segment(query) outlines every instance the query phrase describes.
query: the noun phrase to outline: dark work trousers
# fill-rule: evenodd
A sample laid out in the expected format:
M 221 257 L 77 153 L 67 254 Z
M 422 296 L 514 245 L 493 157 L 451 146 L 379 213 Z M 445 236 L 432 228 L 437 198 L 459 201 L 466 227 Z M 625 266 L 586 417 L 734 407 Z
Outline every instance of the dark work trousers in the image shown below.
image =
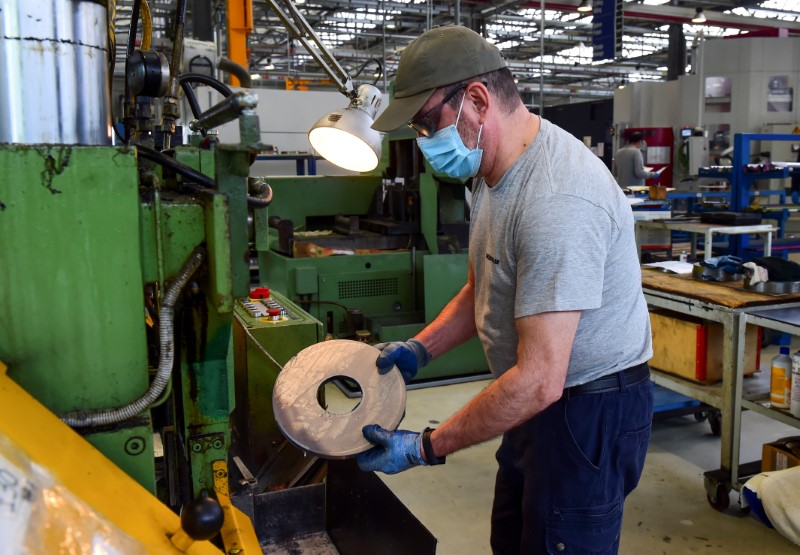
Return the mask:
M 566 390 L 561 399 L 530 420 L 504 434 L 496 457 L 499 462 L 492 515 L 491 546 L 495 555 L 540 554 L 614 554 L 618 553 L 624 498 L 637 486 L 642 470 L 650 437 L 653 403 L 651 382 L 647 380 L 630 387 L 621 379 L 619 389 L 611 392 L 572 395 Z

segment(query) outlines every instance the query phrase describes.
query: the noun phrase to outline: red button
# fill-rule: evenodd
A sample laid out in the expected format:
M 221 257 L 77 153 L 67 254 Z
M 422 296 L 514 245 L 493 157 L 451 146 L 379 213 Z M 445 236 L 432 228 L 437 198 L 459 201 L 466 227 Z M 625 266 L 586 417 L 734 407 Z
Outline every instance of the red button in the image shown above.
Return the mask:
M 249 297 L 255 299 L 270 298 L 270 289 L 267 287 L 259 287 L 251 290 Z
M 272 308 L 274 309 L 268 309 L 267 312 L 268 316 L 273 317 L 279 317 L 281 314 L 281 309 L 276 309 Z

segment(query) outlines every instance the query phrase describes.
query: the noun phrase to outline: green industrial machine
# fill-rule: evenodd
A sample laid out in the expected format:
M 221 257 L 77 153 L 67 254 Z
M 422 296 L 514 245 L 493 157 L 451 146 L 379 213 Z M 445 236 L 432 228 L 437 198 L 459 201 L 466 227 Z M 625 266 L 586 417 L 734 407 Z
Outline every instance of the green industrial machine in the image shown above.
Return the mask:
M 162 475 L 176 505 L 183 494 L 213 487 L 211 461 L 226 458 L 230 443 L 229 419 L 233 406 L 233 375 L 228 366 L 234 297 L 248 295 L 249 271 L 247 263 L 247 149 L 220 149 L 214 152 L 183 148 L 178 158 L 213 175 L 215 166 L 231 172 L 218 178 L 220 193 L 207 200 L 179 193 L 176 181 L 151 173 L 159 188 L 142 187 L 134 148 L 94 147 L 0 146 L 0 161 L 8 177 L 0 185 L 3 208 L 0 233 L 6 239 L 0 254 L 3 296 L 0 305 L 0 358 L 8 364 L 10 377 L 85 434 L 86 438 L 149 490 L 156 492 L 153 438 L 154 429 L 162 433 L 165 457 L 175 457 L 162 466 L 176 470 Z M 151 384 L 148 372 L 155 374 L 165 354 L 178 361 L 158 399 L 132 418 L 107 418 L 110 413 L 139 399 Z M 198 260 L 172 310 L 164 312 L 163 302 L 171 284 L 193 257 Z M 165 347 L 157 332 L 167 325 L 176 332 L 177 341 Z
M 399 552 L 431 553 L 436 542 L 375 477 L 359 471 L 352 460 L 329 465 L 345 478 L 322 483 L 327 465 L 297 451 L 281 436 L 271 411 L 272 387 L 283 365 L 300 350 L 331 335 L 367 341 L 405 339 L 429 322 L 466 279 L 464 186 L 437 182 L 426 174 L 416 180 L 390 166 L 384 178 L 273 179 L 273 186 L 248 175 L 261 145 L 255 93 L 231 90 L 219 80 L 180 69 L 187 0 L 176 0 L 171 59 L 160 52 L 135 50 L 140 0 L 132 11 L 116 146 L 111 145 L 109 71 L 113 73 L 114 3 L 91 0 L 64 0 L 44 5 L 16 0 L 0 9 L 0 71 L 9 77 L 0 86 L 0 285 L 0 375 L 16 384 L 0 391 L 9 402 L 0 425 L 0 441 L 15 429 L 14 406 L 39 415 L 51 436 L 24 439 L 42 455 L 41 442 L 59 450 L 58 437 L 69 436 L 68 462 L 93 447 L 181 517 L 181 524 L 137 506 L 116 515 L 127 531 L 156 542 L 160 552 L 254 553 L 265 536 L 283 524 L 294 530 L 297 515 L 310 509 L 301 492 L 282 496 L 276 511 L 267 493 L 303 483 L 314 485 L 313 499 L 341 498 L 344 510 L 321 506 L 350 544 L 349 553 L 364 553 L 368 544 L 394 544 Z M 479 372 L 486 364 L 475 340 L 436 363 L 424 377 Z M 201 113 L 192 84 L 213 85 L 226 99 Z M 239 144 L 220 144 L 209 131 L 233 120 L 239 124 Z M 344 239 L 303 236 L 287 218 L 312 231 L 345 226 Z M 295 249 L 344 249 L 352 255 L 308 257 Z M 92 469 L 81 469 L 81 492 L 92 491 Z M 260 288 L 251 284 L 251 259 L 258 252 Z M 186 145 L 177 122 L 185 118 L 193 132 Z M 187 101 L 192 116 L 181 118 L 181 99 Z M 382 517 L 367 526 L 360 513 Z M 104 482 L 100 490 L 114 497 L 114 486 Z M 139 497 L 145 492 L 126 478 Z
M 385 142 L 388 155 L 383 176 L 267 178 L 276 198 L 268 209 L 269 242 L 256 242 L 265 283 L 278 289 L 326 325 L 326 333 L 333 338 L 356 338 L 373 343 L 408 339 L 431 322 L 466 282 L 468 270 L 467 246 L 468 238 L 467 190 L 463 183 L 440 180 L 423 161 L 413 141 L 402 137 Z M 435 360 L 418 374 L 413 383 L 417 386 L 485 376 L 489 369 L 477 337 Z
M 249 177 L 250 166 L 261 146 L 255 95 L 233 91 L 211 78 L 183 73 L 180 67 L 186 1 L 178 2 L 172 60 L 154 52 L 135 51 L 131 40 L 127 55 L 123 124 L 117 128 L 119 146 L 111 146 L 109 114 L 109 30 L 107 3 L 77 0 L 39 6 L 11 1 L 0 17 L 8 32 L 0 41 L 0 68 L 9 75 L 0 98 L 0 164 L 5 174 L 0 183 L 0 360 L 8 366 L 8 376 L 100 450 L 107 457 L 176 511 L 205 491 L 217 491 L 220 477 L 215 465 L 228 463 L 235 437 L 231 418 L 236 398 L 232 337 L 234 305 L 250 291 L 250 255 L 252 242 L 250 221 L 269 204 L 270 188 Z M 189 100 L 195 99 L 191 84 L 199 79 L 222 90 L 226 99 L 203 114 L 192 101 L 195 131 L 191 146 L 181 144 L 179 100 L 181 88 Z M 225 145 L 204 136 L 207 130 L 229 121 L 239 121 L 240 144 Z M 296 351 L 319 340 L 317 334 L 305 334 L 291 344 Z M 29 94 L 28 87 L 52 87 L 48 95 Z M 129 31 L 136 38 L 136 15 Z
M 0 338 L 0 357 L 10 368 L 9 375 L 54 412 L 62 413 L 77 409 L 89 410 L 122 405 L 135 399 L 148 388 L 146 334 L 142 272 L 137 163 L 133 150 L 98 147 L 58 147 L 44 146 L 0 146 L 0 167 L 4 168 L 5 178 L 0 181 L 0 236 L 4 237 L 0 255 Z M 86 438 L 151 491 L 155 491 L 152 420 L 145 415 L 115 428 L 92 429 Z
M 264 288 L 255 288 L 259 296 L 267 295 L 265 299 L 240 300 L 235 308 L 233 341 L 235 365 L 236 410 L 234 415 L 238 441 L 237 450 L 247 468 L 258 469 L 262 476 L 279 467 L 279 460 L 303 458 L 282 436 L 269 403 L 275 383 L 283 365 L 302 349 L 324 339 L 322 324 L 279 293 L 271 290 L 264 292 Z M 275 473 L 268 477 L 264 487 L 278 487 L 305 473 L 306 468 L 300 468 L 286 477 L 293 465 L 289 468 Z M 313 464 L 312 457 L 305 457 L 305 466 Z M 269 310 L 277 314 L 270 317 Z

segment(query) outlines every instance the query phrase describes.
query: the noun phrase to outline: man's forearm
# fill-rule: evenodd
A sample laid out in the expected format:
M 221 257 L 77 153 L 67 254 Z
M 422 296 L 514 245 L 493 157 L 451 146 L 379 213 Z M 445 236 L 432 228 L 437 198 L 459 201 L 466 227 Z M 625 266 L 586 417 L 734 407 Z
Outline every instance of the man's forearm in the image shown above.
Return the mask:
M 536 380 L 535 374 L 523 370 L 518 366 L 514 366 L 434 431 L 432 438 L 435 455 L 445 456 L 461 449 L 487 441 L 521 424 L 540 412 L 558 399 L 562 393 L 561 387 L 553 388 L 551 383 L 545 380 Z
M 568 368 L 572 345 L 581 312 L 565 312 L 547 313 L 516 320 L 519 339 L 517 363 L 439 427 L 430 437 L 436 456 L 445 456 L 463 448 L 489 440 L 523 423 L 555 402 L 562 396 Z
M 415 337 L 423 343 L 433 358 L 439 356 L 476 335 L 474 289 L 473 284 L 469 281 L 446 306 L 438 316 Z

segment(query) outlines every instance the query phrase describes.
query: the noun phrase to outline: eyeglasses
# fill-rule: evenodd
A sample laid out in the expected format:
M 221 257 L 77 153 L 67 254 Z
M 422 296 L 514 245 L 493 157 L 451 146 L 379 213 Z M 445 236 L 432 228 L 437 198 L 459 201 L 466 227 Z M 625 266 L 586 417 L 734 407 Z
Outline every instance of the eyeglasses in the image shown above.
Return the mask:
M 440 118 L 440 113 L 444 105 L 448 103 L 458 92 L 466 88 L 469 84 L 464 84 L 454 89 L 444 97 L 442 101 L 437 104 L 423 115 L 408 122 L 407 125 L 419 135 L 426 137 L 430 137 L 436 132 Z

